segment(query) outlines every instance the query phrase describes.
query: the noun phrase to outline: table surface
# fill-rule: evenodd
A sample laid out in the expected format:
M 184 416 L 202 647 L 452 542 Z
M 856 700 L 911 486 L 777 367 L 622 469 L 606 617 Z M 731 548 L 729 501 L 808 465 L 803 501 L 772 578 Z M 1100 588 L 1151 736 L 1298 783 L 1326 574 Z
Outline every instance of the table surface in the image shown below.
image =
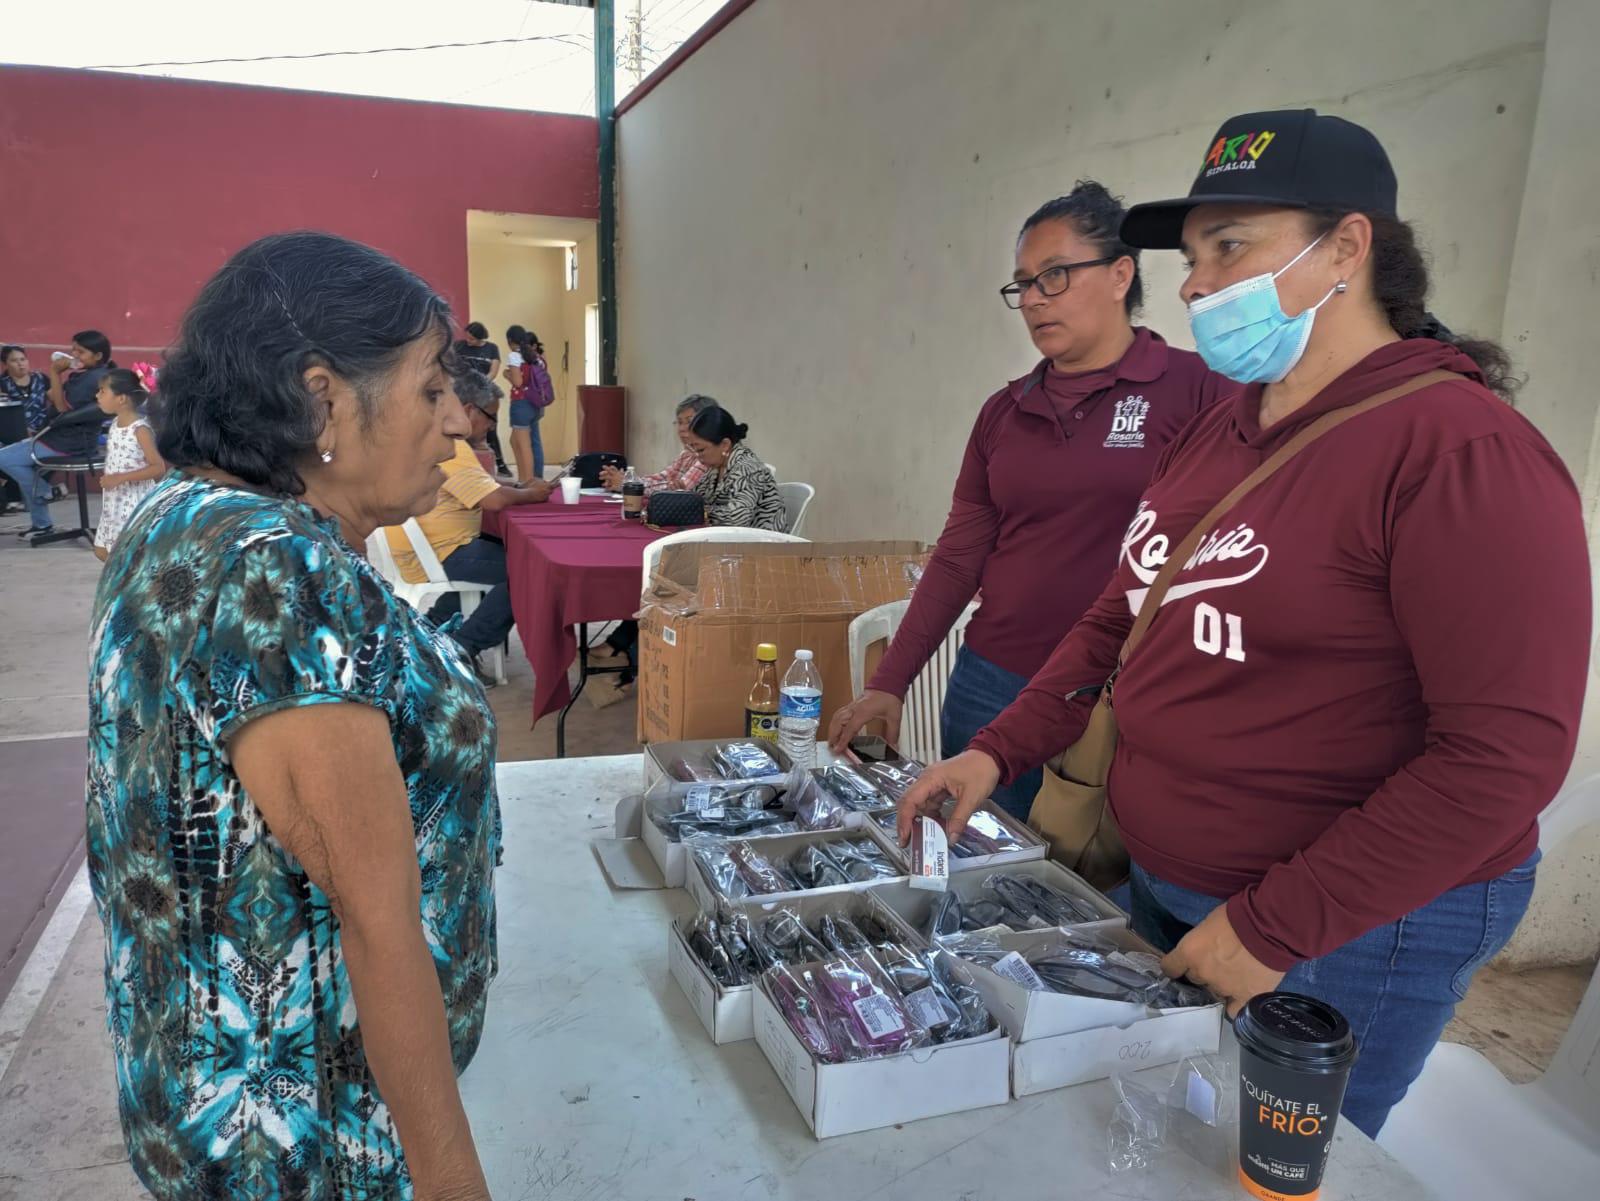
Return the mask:
M 641 759 L 625 757 L 502 764 L 498 775 L 505 822 L 505 863 L 497 875 L 500 975 L 492 987 L 483 1043 L 460 1084 L 493 1194 L 500 1201 L 680 1201 L 855 1201 L 986 1201 L 993 1198 L 1147 1198 L 1153 1201 L 1233 1201 L 1243 1195 L 1237 1183 L 1176 1152 L 1152 1169 L 1111 1178 L 1106 1166 L 1106 1127 L 1113 1105 L 1112 1086 L 1104 1080 L 992 1107 L 818 1142 L 754 1041 L 713 1045 L 666 966 L 668 924 L 693 906 L 682 890 L 613 891 L 586 843 L 610 835 L 615 801 L 642 782 Z M 1339 1126 L 1323 1193 L 1325 1201 L 1425 1196 L 1415 1179 L 1354 1127 Z
M 505 509 L 495 527 L 505 544 L 513 613 L 525 650 L 535 670 L 533 721 L 562 707 L 570 697 L 567 672 L 578 651 L 572 628 L 580 623 L 600 623 L 626 619 L 637 613 L 642 587 L 643 548 L 664 533 L 621 518 L 621 506 L 596 497 L 583 497 L 576 506 L 557 501 Z

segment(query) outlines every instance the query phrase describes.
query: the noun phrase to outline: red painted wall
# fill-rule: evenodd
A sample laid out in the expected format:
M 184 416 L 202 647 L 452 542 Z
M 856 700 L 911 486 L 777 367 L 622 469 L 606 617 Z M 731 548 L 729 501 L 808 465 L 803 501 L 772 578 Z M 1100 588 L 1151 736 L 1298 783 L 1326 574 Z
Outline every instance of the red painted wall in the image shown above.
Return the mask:
M 166 346 L 197 289 L 234 250 L 264 233 L 301 228 L 323 229 L 366 242 L 396 257 L 443 291 L 464 321 L 467 292 L 466 211 L 476 209 L 587 218 L 598 216 L 597 125 L 592 118 L 313 93 L 47 68 L 0 67 L 0 336 L 35 348 L 63 344 L 79 328 L 100 328 L 110 337 L 121 362 L 151 355 L 136 348 Z M 33 355 L 40 370 L 49 353 Z

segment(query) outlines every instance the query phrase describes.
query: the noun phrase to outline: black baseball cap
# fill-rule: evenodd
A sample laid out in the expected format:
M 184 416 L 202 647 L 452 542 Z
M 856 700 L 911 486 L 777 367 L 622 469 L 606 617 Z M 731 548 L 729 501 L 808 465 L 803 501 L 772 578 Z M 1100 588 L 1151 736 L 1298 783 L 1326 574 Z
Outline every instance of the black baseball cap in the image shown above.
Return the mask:
M 1135 205 L 1127 212 L 1120 229 L 1121 240 L 1130 246 L 1152 249 L 1179 249 L 1183 223 L 1190 209 L 1202 204 L 1258 204 L 1280 207 L 1331 208 L 1397 218 L 1397 181 L 1386 152 L 1371 131 L 1342 118 L 1318 114 L 1313 108 L 1243 114 L 1225 121 L 1210 141 L 1187 197 Z

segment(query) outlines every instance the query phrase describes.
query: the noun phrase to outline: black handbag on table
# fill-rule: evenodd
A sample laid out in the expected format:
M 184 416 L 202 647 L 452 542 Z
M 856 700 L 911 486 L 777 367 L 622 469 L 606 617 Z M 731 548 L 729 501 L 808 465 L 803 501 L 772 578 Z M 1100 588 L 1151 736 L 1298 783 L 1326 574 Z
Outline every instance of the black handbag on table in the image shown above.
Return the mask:
M 625 472 L 628 466 L 628 460 L 624 455 L 612 452 L 589 452 L 576 456 L 568 465 L 567 474 L 579 477 L 583 488 L 595 488 L 603 486 L 600 475 L 602 467 L 610 466 Z
M 648 497 L 645 519 L 648 525 L 667 528 L 674 527 L 701 526 L 705 524 L 704 500 L 699 493 L 691 491 L 658 491 Z

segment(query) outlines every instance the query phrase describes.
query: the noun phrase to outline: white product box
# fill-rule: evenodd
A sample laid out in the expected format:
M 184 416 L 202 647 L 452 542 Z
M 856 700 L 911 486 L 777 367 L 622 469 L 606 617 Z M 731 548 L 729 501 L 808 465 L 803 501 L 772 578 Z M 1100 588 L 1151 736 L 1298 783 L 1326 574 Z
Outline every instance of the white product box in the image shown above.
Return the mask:
M 693 789 L 705 785 L 685 784 L 663 779 L 648 791 L 644 798 L 639 821 L 641 837 L 659 867 L 666 887 L 685 887 L 685 865 L 688 857 L 683 842 L 671 840 L 651 818 L 652 807 L 670 801 L 674 810 L 682 807 L 682 799 Z M 864 815 L 849 810 L 844 816 L 844 829 L 856 829 L 865 823 Z M 725 781 L 710 787 L 734 788 L 751 785 L 758 782 Z M 740 835 L 740 839 L 773 837 L 758 832 L 750 835 Z M 782 782 L 764 781 L 765 786 L 781 788 Z
M 1010 1045 L 998 1029 L 978 1038 L 858 1062 L 826 1064 L 815 1060 L 761 987 L 752 992 L 754 1037 L 818 1139 L 1005 1103 L 1009 1100 Z
M 1110 1076 L 1122 1065 L 1149 1067 L 1175 1061 L 1192 1052 L 1218 1050 L 1223 1005 L 1153 1011 L 1141 1004 L 1031 990 L 981 965 L 968 965 L 979 992 L 1014 1040 L 1013 1089 L 1017 1097 Z M 1154 954 L 1154 949 L 1126 928 L 1109 925 L 1095 928 L 1093 933 L 1125 950 Z M 998 936 L 1005 949 L 1021 951 L 1052 936 L 1052 931 L 1032 931 Z
M 985 871 L 966 872 L 952 875 L 948 889 L 964 902 L 991 896 L 984 887 L 984 882 L 992 873 L 1036 879 L 1093 907 L 1101 916 L 1095 921 L 1075 924 L 1075 928 L 1093 930 L 1108 926 L 1127 926 L 1128 916 L 1104 895 L 1076 874 L 1052 859 L 1004 862 Z M 920 934 L 926 934 L 933 910 L 940 900 L 940 893 L 908 889 L 882 892 L 883 900 Z
M 1109 1077 L 1121 1070 L 1153 1067 L 1177 1061 L 1196 1052 L 1216 1052 L 1220 1044 L 1221 1003 L 1207 1007 L 1166 1011 L 1116 1027 L 1107 1027 L 1016 1043 L 1013 1048 L 1012 1083 L 1013 1095 L 1019 1097 Z
M 1022 845 L 1020 850 L 968 857 L 958 856 L 952 846 L 948 858 L 949 871 L 952 881 L 957 875 L 987 868 L 1045 859 L 1048 853 L 1048 844 L 1033 831 L 990 802 L 985 802 L 977 811 L 995 819 Z M 879 832 L 892 841 L 896 840 L 896 832 L 892 823 L 887 830 L 879 826 Z M 890 810 L 887 820 L 893 823 L 894 813 Z M 871 816 L 876 819 L 883 815 L 875 813 Z M 877 825 L 874 819 L 868 825 Z
M 726 738 L 654 743 L 645 746 L 643 756 L 644 786 L 647 791 L 664 779 L 679 783 L 668 771 L 671 764 L 681 757 L 695 763 L 708 763 L 708 753 L 720 745 L 753 740 L 732 735 Z M 786 753 L 774 743 L 764 743 L 765 747 L 777 762 L 780 770 L 772 775 L 745 782 L 766 783 L 781 783 L 793 766 Z
M 719 893 L 697 858 L 685 847 L 684 885 L 702 909 L 715 910 L 737 900 L 758 899 L 763 902 L 785 902 L 812 895 L 862 891 L 883 883 L 884 879 L 833 886 L 827 888 L 763 895 L 758 898 L 730 898 Z M 802 847 L 816 843 L 861 838 L 868 838 L 883 851 L 898 874 L 890 879 L 902 881 L 906 880 L 903 856 L 890 839 L 869 824 L 853 830 L 823 831 L 771 836 L 758 839 L 762 852 L 775 857 L 785 857 Z
M 714 1043 L 723 1044 L 752 1038 L 752 985 L 725 986 L 716 981 L 688 946 L 683 932 L 688 920 L 679 918 L 669 929 L 668 963 L 670 972 L 679 984 Z M 868 911 L 893 927 L 910 947 L 920 949 L 926 942 L 900 918 L 894 908 L 880 900 L 877 889 L 857 892 L 805 893 L 787 902 L 754 899 L 726 904 L 725 911 L 744 911 L 754 923 L 781 906 L 796 910 L 809 925 L 829 912 L 852 917 Z M 903 881 L 888 882 L 886 887 L 904 889 Z
M 682 933 L 683 919 L 677 919 L 669 927 L 668 963 L 671 974 L 677 981 L 714 1043 L 721 1044 L 750 1039 L 753 1035 L 751 1008 L 752 985 L 725 987 L 713 978 L 690 949 Z

